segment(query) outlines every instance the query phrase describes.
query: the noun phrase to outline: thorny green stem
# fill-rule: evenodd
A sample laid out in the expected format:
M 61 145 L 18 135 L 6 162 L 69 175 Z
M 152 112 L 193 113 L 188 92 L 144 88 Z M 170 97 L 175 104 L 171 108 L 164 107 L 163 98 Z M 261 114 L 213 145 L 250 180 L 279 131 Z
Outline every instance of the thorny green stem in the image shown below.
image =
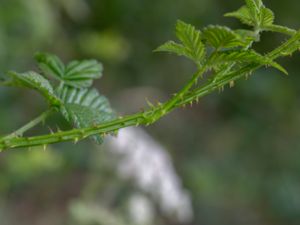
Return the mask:
M 166 114 L 171 110 L 172 110 L 176 103 L 183 99 L 184 97 L 193 86 L 193 85 L 197 84 L 199 78 L 205 73 L 206 69 L 206 65 L 203 65 L 192 77 L 188 83 L 177 93 L 175 94 L 173 98 L 172 98 L 161 106 L 160 110 L 155 110 L 152 116 L 151 114 L 150 117 L 149 123 L 152 123 L 159 119 L 164 115 Z
M 183 97 L 178 94 L 163 105 L 159 105 L 147 111 L 134 114 L 98 125 L 91 127 L 79 129 L 74 129 L 67 131 L 61 131 L 54 133 L 45 135 L 29 137 L 20 137 L 4 138 L 0 139 L 0 150 L 23 147 L 43 146 L 45 147 L 50 144 L 61 142 L 70 141 L 76 142 L 89 136 L 98 134 L 104 136 L 109 133 L 117 131 L 122 128 L 132 126 L 145 125 L 149 125 L 149 119 L 153 116 L 155 116 L 155 120 L 151 120 L 150 122 L 154 122 L 166 114 L 162 109 L 169 112 L 176 108 L 180 107 L 198 100 L 199 98 L 209 94 L 233 81 L 235 81 L 246 76 L 262 66 L 257 64 L 249 64 L 216 80 L 210 79 L 202 86 L 191 91 L 190 89 L 196 81 L 196 77 L 201 75 L 205 71 L 199 70 L 188 83 L 179 93 L 184 93 Z M 274 60 L 274 59 L 291 54 L 299 49 L 300 33 L 299 31 L 294 33 L 291 38 L 277 48 L 270 52 L 267 56 Z

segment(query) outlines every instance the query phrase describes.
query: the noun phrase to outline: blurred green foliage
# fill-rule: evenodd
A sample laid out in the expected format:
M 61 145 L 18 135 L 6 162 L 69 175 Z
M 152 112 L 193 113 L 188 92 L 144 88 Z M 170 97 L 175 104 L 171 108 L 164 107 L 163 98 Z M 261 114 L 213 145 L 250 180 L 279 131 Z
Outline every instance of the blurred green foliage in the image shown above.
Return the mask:
M 290 77 L 284 77 L 274 70 L 261 70 L 248 80 L 239 82 L 234 89 L 227 89 L 221 95 L 216 93 L 203 99 L 200 104 L 192 108 L 178 110 L 146 130 L 170 150 L 176 168 L 193 200 L 195 217 L 191 224 L 226 225 L 259 224 L 263 225 L 300 224 L 300 128 L 300 118 L 299 55 L 281 62 L 289 71 Z M 172 56 L 153 54 L 152 50 L 171 37 L 176 20 L 180 19 L 200 27 L 216 23 L 237 27 L 244 26 L 232 19 L 226 19 L 221 15 L 239 7 L 243 1 L 203 0 L 126 0 L 0 0 L 0 68 L 2 72 L 11 69 L 26 70 L 33 67 L 32 55 L 37 51 L 46 50 L 57 54 L 66 59 L 95 57 L 104 63 L 105 75 L 97 87 L 112 99 L 112 105 L 122 113 L 137 111 L 141 105 L 132 103 L 132 98 L 139 102 L 146 97 L 164 99 L 179 88 L 194 68 L 189 62 Z M 46 151 L 41 149 L 8 151 L 0 154 L 0 224 L 49 224 L 101 224 L 96 222 L 81 222 L 72 217 L 74 211 L 93 213 L 92 208 L 104 212 L 99 216 L 113 217 L 117 214 L 119 218 L 105 219 L 113 224 L 122 224 L 121 220 L 126 221 L 126 197 L 136 190 L 131 184 L 120 180 L 114 172 L 114 160 L 107 155 L 104 147 L 99 148 L 84 142 L 77 145 L 67 144 L 56 145 Z M 44 107 L 39 98 L 33 101 L 34 93 L 12 89 L 0 88 L 0 135 L 9 132 L 40 112 Z M 266 5 L 274 10 L 277 17 L 277 23 L 299 28 L 299 1 L 265 0 Z M 263 53 L 281 43 L 283 37 L 273 34 L 266 34 L 256 49 Z M 156 224 L 177 224 L 161 216 Z M 87 200 L 97 202 L 87 211 L 88 204 L 84 204 Z

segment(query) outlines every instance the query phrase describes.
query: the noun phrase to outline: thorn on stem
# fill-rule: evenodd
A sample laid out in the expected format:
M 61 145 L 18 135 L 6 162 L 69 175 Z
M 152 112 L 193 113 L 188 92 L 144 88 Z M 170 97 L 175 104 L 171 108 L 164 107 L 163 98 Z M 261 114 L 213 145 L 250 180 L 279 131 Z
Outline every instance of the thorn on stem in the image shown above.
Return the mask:
M 147 104 L 150 108 L 154 108 L 154 106 L 147 98 L 145 99 Z
M 112 136 L 117 137 L 118 135 L 118 130 L 114 130 L 116 131 L 113 131 Z

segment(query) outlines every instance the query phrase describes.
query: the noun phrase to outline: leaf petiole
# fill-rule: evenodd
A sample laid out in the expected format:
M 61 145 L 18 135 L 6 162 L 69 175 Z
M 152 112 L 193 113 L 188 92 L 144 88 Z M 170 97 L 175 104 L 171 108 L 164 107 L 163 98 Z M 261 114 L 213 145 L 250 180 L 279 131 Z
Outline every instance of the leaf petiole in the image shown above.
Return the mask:
M 0 139 L 1 141 L 11 139 L 9 138 L 22 137 L 24 133 L 41 123 L 45 122 L 46 119 L 54 112 L 54 108 L 51 108 L 41 114 L 37 117 L 26 124 L 12 133 L 4 137 L 0 137 Z

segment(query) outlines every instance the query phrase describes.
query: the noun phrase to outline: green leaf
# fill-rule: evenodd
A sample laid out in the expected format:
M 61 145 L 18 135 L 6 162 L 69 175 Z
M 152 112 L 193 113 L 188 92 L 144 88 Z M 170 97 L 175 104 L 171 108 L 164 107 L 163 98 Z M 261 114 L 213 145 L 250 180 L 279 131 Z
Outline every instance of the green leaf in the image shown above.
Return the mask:
M 51 77 L 55 78 L 59 80 L 64 76 L 65 67 L 61 60 L 55 55 L 47 53 L 36 53 L 35 56 L 35 58 L 38 63 L 39 67 L 43 73 L 44 74 Z
M 194 56 L 186 47 L 181 44 L 179 44 L 173 41 L 169 41 L 167 42 L 156 49 L 153 51 L 158 52 L 166 52 L 173 53 L 179 56 L 185 56 L 185 57 L 190 59 L 194 61 L 197 65 L 200 65 L 200 61 L 195 61 L 195 57 Z
M 169 41 L 160 46 L 156 49 L 153 51 L 158 52 L 167 52 L 176 54 L 180 56 L 187 56 L 190 58 L 188 55 L 188 52 L 187 52 L 185 47 L 184 46 L 173 41 Z
M 41 75 L 35 72 L 18 73 L 14 72 L 9 72 L 8 75 L 12 80 L 10 83 L 10 85 L 29 88 L 32 89 L 36 90 L 47 99 L 50 105 L 55 106 L 59 106 L 62 104 L 61 103 L 60 99 L 56 96 L 52 87 L 48 80 L 46 79 Z
M 253 50 L 241 50 L 239 51 L 231 51 L 217 52 L 211 55 L 209 62 L 212 68 L 223 64 L 236 62 L 249 63 L 255 63 L 263 65 L 268 65 L 273 67 L 277 69 L 285 74 L 289 74 L 288 73 L 282 66 L 265 56 L 263 56 Z
M 263 4 L 261 0 L 245 0 L 247 6 L 249 11 L 249 13 L 255 24 L 260 21 L 260 16 L 261 10 L 263 6 Z
M 94 79 L 101 78 L 103 70 L 102 64 L 94 60 L 72 61 L 66 67 L 57 56 L 51 54 L 43 53 L 38 53 L 35 57 L 38 63 L 40 68 L 45 75 L 50 76 L 60 81 L 69 86 L 79 88 L 86 88 L 92 85 Z
M 227 13 L 223 16 L 229 17 L 233 17 L 238 19 L 244 24 L 251 26 L 255 26 L 255 24 L 250 14 L 249 10 L 247 6 L 242 6 L 241 8 L 236 11 L 228 13 Z
M 96 89 L 79 89 L 66 86 L 59 90 L 58 91 L 59 95 L 64 103 L 64 104 L 61 108 L 61 112 L 66 119 L 72 125 L 77 128 L 84 128 L 89 127 L 103 123 L 111 120 L 115 118 L 115 113 L 111 108 L 108 100 L 104 96 L 100 95 Z M 92 137 L 99 145 L 103 141 L 101 135 L 95 135 Z
M 176 35 L 177 37 L 182 43 L 186 48 L 186 51 L 189 52 L 189 53 L 193 60 L 197 63 L 201 62 L 205 56 L 205 47 L 201 39 L 201 32 L 198 30 L 193 26 L 182 21 L 178 20 L 177 22 L 176 29 Z
M 200 66 L 202 61 L 204 60 L 206 52 L 205 51 L 205 47 L 203 43 L 202 44 L 201 32 L 197 30 L 196 29 L 195 27 L 189 24 L 183 22 L 179 20 L 176 25 L 176 34 L 177 38 L 182 42 L 180 44 L 173 41 L 169 41 L 162 45 L 153 51 L 160 52 L 167 52 L 174 53 L 180 56 L 184 56 L 190 59 L 195 62 L 198 66 Z
M 243 41 L 242 36 L 241 36 L 237 33 L 227 27 L 223 26 L 218 26 L 210 25 L 203 30 L 203 36 L 206 41 L 213 47 L 216 49 L 240 47 L 246 47 L 249 43 L 244 39 Z
M 261 20 L 260 25 L 263 29 L 268 26 L 272 25 L 274 23 L 275 17 L 274 13 L 269 9 L 267 8 L 263 8 L 261 11 Z
M 263 4 L 262 0 L 245 0 L 247 5 L 249 6 L 250 3 L 250 6 L 253 5 L 255 6 L 257 10 L 258 10 L 265 5 Z
M 236 11 L 224 14 L 228 17 L 233 17 L 238 19 L 243 23 L 254 27 L 260 31 L 264 31 L 266 27 L 272 25 L 274 22 L 275 18 L 274 14 L 271 9 L 266 8 L 261 0 L 246 0 L 246 5 L 241 7 L 241 8 Z
M 94 60 L 84 60 L 82 61 L 73 61 L 68 64 L 65 71 L 64 77 L 63 77 L 66 84 L 75 87 L 89 87 L 92 85 L 93 79 L 97 79 L 101 78 L 103 70 L 103 66 L 98 61 Z

